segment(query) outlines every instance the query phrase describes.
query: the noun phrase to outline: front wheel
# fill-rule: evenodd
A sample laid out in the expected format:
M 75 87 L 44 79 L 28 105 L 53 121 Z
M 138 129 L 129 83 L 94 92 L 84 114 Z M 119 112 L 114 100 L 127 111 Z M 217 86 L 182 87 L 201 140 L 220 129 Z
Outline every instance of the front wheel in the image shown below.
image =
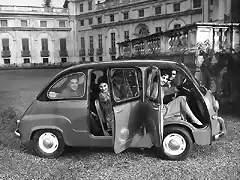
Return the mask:
M 64 140 L 61 133 L 59 131 L 53 130 L 40 130 L 36 132 L 33 137 L 33 148 L 37 155 L 41 157 L 48 158 L 56 158 L 63 154 L 65 146 Z
M 173 160 L 182 160 L 186 159 L 189 155 L 193 147 L 193 141 L 191 136 L 189 132 L 184 128 L 182 127 L 170 126 L 165 128 L 164 129 L 164 136 L 163 140 L 162 147 L 163 148 L 159 149 L 161 153 L 166 159 Z

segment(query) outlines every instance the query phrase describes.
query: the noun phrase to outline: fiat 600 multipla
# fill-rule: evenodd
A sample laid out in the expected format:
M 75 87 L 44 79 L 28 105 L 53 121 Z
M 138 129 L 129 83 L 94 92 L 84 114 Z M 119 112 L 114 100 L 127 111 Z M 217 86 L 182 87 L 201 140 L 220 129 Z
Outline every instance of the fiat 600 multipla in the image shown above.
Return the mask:
M 113 147 L 115 153 L 117 154 L 131 147 L 138 148 L 149 148 L 154 147 L 158 156 L 173 160 L 182 160 L 188 157 L 193 147 L 194 143 L 198 145 L 211 145 L 213 141 L 220 139 L 226 134 L 226 130 L 224 120 L 218 116 L 219 104 L 210 91 L 200 84 L 193 76 L 190 71 L 184 64 L 168 60 L 121 60 L 109 62 L 89 63 L 74 66 L 66 69 L 57 74 L 43 89 L 36 97 L 20 119 L 17 122 L 15 133 L 23 143 L 29 142 L 38 156 L 49 158 L 55 158 L 62 155 L 66 146 L 83 147 Z

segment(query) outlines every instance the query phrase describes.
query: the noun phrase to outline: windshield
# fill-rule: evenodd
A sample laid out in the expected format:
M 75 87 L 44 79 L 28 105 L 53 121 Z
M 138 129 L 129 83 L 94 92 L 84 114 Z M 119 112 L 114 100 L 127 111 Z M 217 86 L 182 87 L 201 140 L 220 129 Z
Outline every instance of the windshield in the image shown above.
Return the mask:
M 196 78 L 188 68 L 185 68 L 185 69 L 192 79 L 194 84 L 196 85 L 201 92 L 201 93 L 205 95 L 206 93 L 206 88 L 199 82 L 200 81 L 196 79 Z

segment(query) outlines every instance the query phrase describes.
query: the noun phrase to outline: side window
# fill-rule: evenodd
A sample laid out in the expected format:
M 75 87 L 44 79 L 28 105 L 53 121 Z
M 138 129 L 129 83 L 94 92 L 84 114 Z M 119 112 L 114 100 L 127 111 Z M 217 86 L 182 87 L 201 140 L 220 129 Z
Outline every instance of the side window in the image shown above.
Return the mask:
M 139 97 L 140 93 L 138 79 L 138 75 L 136 69 L 130 68 L 120 68 L 118 69 L 112 69 L 111 72 L 111 83 L 113 91 L 113 96 L 115 101 L 118 102 L 125 100 L 128 100 L 134 98 Z
M 79 98 L 84 96 L 85 92 L 86 77 L 84 73 L 74 73 L 76 74 L 71 74 L 66 76 L 55 83 L 49 90 L 47 94 L 50 99 L 62 99 L 75 98 Z
M 153 67 L 151 67 L 146 69 L 146 95 L 148 99 L 156 100 L 158 98 L 159 94 L 159 88 L 160 78 L 159 78 L 160 76 L 158 72 L 158 69 Z

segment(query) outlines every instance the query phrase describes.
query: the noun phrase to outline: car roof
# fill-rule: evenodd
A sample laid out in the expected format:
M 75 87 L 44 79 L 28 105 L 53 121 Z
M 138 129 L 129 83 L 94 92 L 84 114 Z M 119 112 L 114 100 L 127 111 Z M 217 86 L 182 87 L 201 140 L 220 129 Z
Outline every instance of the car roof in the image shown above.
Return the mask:
M 119 66 L 117 67 L 132 66 L 150 66 L 156 64 L 163 65 L 176 66 L 181 64 L 177 62 L 172 60 L 166 59 L 162 59 L 160 60 L 117 60 L 113 61 L 95 62 L 85 63 L 77 65 L 75 65 L 64 70 L 65 71 L 73 71 L 81 69 L 89 69 L 113 67 Z

